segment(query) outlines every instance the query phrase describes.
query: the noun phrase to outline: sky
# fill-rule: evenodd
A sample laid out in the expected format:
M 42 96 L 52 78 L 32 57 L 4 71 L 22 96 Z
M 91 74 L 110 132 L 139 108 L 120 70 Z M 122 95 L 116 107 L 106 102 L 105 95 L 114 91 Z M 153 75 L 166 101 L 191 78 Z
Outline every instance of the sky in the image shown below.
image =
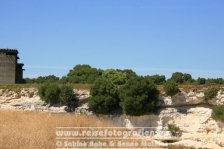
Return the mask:
M 16 0 L 0 0 L 1 11 L 0 14 L 0 48 L 15 48 L 19 50 L 20 62 L 25 64 L 25 68 L 24 77 L 36 77 L 42 75 L 49 75 L 53 74 L 60 77 L 66 75 L 76 64 L 88 64 L 93 67 L 105 69 L 112 68 L 127 69 L 132 69 L 140 75 L 164 74 L 169 78 L 173 72 L 179 71 L 192 74 L 194 78 L 200 77 L 213 78 L 224 76 L 224 0 L 120 0 Z

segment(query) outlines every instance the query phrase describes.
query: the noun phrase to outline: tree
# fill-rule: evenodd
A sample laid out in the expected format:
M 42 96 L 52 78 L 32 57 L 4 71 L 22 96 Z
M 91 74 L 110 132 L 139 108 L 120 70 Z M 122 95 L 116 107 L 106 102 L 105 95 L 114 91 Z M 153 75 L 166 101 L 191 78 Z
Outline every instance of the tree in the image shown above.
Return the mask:
M 158 98 L 159 92 L 157 89 L 156 85 L 142 77 L 136 77 L 128 80 L 126 84 L 120 88 L 119 93 L 120 101 L 121 99 L 120 105 L 122 108 L 124 113 L 130 115 L 140 115 L 145 114 L 154 110 L 155 109 L 155 105 Z
M 60 91 L 61 89 L 60 94 L 60 102 L 65 105 L 66 105 L 69 111 L 74 111 L 74 109 L 78 104 L 78 99 L 75 95 L 73 91 L 73 88 L 71 86 L 67 85 L 63 85 L 62 87 L 61 85 Z
M 119 108 L 119 104 L 118 91 L 117 87 L 111 80 L 104 78 L 98 78 L 92 87 L 90 92 L 91 96 L 88 102 L 89 108 L 96 113 L 101 114 L 108 114 L 118 109 Z
M 109 69 L 105 70 L 102 74 L 102 77 L 110 80 L 116 85 L 124 85 L 127 81 L 128 80 L 133 77 L 137 77 L 137 75 L 134 71 L 127 69 L 123 70 L 117 69 Z
M 105 70 L 102 74 L 102 77 L 106 79 L 108 79 L 114 83 L 116 85 L 120 85 L 125 84 L 127 80 L 127 76 L 126 73 L 123 72 L 119 70 L 109 69 Z
M 186 83 L 191 83 L 193 80 L 191 75 L 187 73 L 184 73 L 183 76 L 183 82 Z
M 86 83 L 90 84 L 94 83 L 95 80 L 100 77 L 103 71 L 95 68 L 90 67 L 92 66 L 86 65 L 77 65 L 71 70 L 70 71 L 67 76 L 69 84 L 70 83 Z
M 146 79 L 150 80 L 157 85 L 160 85 L 166 82 L 166 77 L 163 75 L 154 75 L 152 76 L 145 76 Z
M 197 84 L 202 85 L 204 85 L 206 83 L 206 79 L 204 78 L 200 78 L 200 76 L 197 80 Z
M 191 81 L 193 80 L 191 75 L 186 73 L 176 72 L 174 74 L 173 72 L 171 79 L 169 80 L 173 81 L 178 84 L 189 83 L 193 82 Z
M 123 73 L 125 73 L 127 79 L 134 78 L 132 77 L 137 77 L 137 75 L 133 70 L 129 69 L 125 69 L 123 70 L 117 69 L 117 71 L 119 71 Z
M 172 96 L 171 97 L 175 95 L 179 92 L 180 92 L 179 87 L 178 89 L 178 84 L 172 81 L 167 81 L 169 82 L 166 82 L 164 86 L 164 90 L 168 96 Z

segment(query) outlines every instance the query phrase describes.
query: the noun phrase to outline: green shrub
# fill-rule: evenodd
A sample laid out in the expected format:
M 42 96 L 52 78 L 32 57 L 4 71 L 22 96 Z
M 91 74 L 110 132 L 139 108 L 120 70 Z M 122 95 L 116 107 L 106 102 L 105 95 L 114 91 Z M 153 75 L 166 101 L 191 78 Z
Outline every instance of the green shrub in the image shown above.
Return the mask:
M 150 82 L 146 79 L 142 77 L 134 77 L 136 78 L 131 78 L 125 85 L 120 88 L 119 93 L 120 101 L 121 99 L 120 106 L 121 106 L 124 113 L 128 115 L 140 115 L 145 114 L 154 110 L 155 109 L 155 105 L 158 98 L 159 92 L 157 89 L 156 85 L 155 85 L 151 82 Z
M 164 90 L 167 95 L 172 97 L 173 96 L 177 94 L 179 91 L 180 93 L 179 87 L 178 89 L 178 84 L 172 81 L 167 81 L 169 82 L 166 82 L 164 86 Z
M 123 85 L 131 78 L 133 77 L 137 77 L 137 75 L 134 71 L 127 69 L 122 70 L 120 69 L 108 69 L 104 71 L 103 70 L 102 76 L 103 78 L 108 79 L 111 81 L 112 81 L 112 83 L 118 86 Z
M 178 136 L 176 135 L 180 132 L 180 128 L 178 127 L 174 124 L 168 124 L 168 131 L 170 131 L 172 136 Z
M 157 85 L 160 85 L 166 82 L 166 77 L 163 75 L 154 75 L 152 76 L 145 76 L 146 79 L 150 80 Z
M 118 92 L 116 84 L 115 86 L 112 81 L 104 78 L 99 78 L 94 84 L 91 89 L 91 93 L 90 91 L 91 96 L 88 102 L 89 108 L 96 113 L 101 114 L 109 114 L 119 108 L 119 104 Z
M 69 83 L 69 81 L 68 77 L 64 76 L 60 79 L 59 83 L 64 84 Z
M 188 83 L 186 84 L 188 84 L 192 82 L 193 80 L 191 75 L 186 73 L 176 72 L 174 73 L 173 73 L 171 78 L 169 79 L 172 81 L 178 84 Z
M 120 85 L 125 84 L 127 79 L 126 75 L 127 74 L 122 72 L 122 71 L 112 69 L 108 69 L 106 70 L 102 73 L 102 77 L 110 80 L 116 85 Z
M 59 88 L 57 84 L 45 84 L 41 86 L 40 86 L 38 90 L 39 95 L 43 101 L 45 101 L 47 103 L 51 104 L 55 104 L 59 103 L 60 88 Z
M 73 111 L 76 106 L 77 106 L 78 102 L 78 100 L 73 91 L 73 88 L 71 86 L 65 85 L 64 85 L 60 87 L 56 84 L 44 84 L 38 88 L 38 92 L 41 99 L 47 103 L 51 104 L 51 105 L 55 104 L 60 103 L 63 105 L 66 105 L 69 111 Z
M 86 65 L 77 65 L 71 70 L 70 71 L 67 76 L 67 78 L 66 80 L 63 76 L 63 80 L 59 82 L 63 82 L 68 81 L 70 83 L 85 83 L 90 84 L 94 83 L 95 80 L 101 76 L 102 72 L 102 70 L 94 68 L 90 67 L 92 66 Z
M 67 85 L 62 85 L 60 89 L 61 89 L 60 96 L 60 101 L 62 104 L 67 106 L 70 111 L 74 111 L 74 109 L 78 104 L 78 99 L 75 95 L 73 91 L 73 88 L 72 87 Z
M 212 113 L 212 117 L 216 120 L 222 120 L 220 121 L 224 122 L 224 105 L 215 105 L 214 107 L 213 105 Z
M 197 80 L 197 84 L 200 85 L 202 85 L 206 83 L 206 79 L 204 78 L 200 78 L 200 76 Z
M 216 97 L 219 90 L 220 89 L 214 88 L 210 88 L 204 91 L 205 98 L 204 96 L 205 100 L 210 100 Z

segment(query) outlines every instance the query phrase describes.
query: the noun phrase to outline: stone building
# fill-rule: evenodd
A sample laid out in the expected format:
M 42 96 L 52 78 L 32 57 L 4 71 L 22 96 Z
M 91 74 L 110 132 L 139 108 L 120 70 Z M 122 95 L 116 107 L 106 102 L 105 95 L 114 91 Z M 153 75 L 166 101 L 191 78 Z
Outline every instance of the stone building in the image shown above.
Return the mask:
M 9 84 L 22 83 L 23 81 L 23 68 L 24 64 L 18 63 L 18 59 L 19 59 L 18 55 L 18 51 L 15 49 L 0 49 L 0 84 Z

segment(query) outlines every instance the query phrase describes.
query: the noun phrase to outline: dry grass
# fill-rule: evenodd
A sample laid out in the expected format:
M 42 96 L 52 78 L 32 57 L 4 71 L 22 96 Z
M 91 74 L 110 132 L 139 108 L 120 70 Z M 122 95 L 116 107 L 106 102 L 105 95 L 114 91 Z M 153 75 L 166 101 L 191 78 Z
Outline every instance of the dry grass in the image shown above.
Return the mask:
M 0 84 L 0 89 L 6 89 L 18 92 L 22 89 L 25 88 L 37 88 L 43 84 Z M 74 89 L 83 90 L 90 90 L 90 89 L 92 85 L 90 84 L 71 84 L 71 85 Z M 60 83 L 59 85 L 61 85 Z
M 56 127 L 60 127 L 64 126 L 71 127 L 109 127 L 113 125 L 111 123 L 104 120 L 97 119 L 96 117 L 84 116 L 72 114 L 64 113 L 59 114 L 53 113 L 28 112 L 9 111 L 0 110 L 0 148 L 3 149 L 42 149 L 52 149 L 56 148 L 55 145 L 55 133 Z
M 36 88 L 40 85 L 38 84 L 0 84 L 0 89 L 6 89 L 18 92 L 22 89 L 25 88 L 31 88 L 32 87 Z
M 70 84 L 72 85 L 74 89 L 85 90 L 83 89 L 87 90 L 91 90 L 90 89 L 92 85 L 90 84 Z
M 179 85 L 179 88 L 184 91 L 197 90 L 203 90 L 209 88 L 220 88 L 224 87 L 224 85 L 213 84 L 209 84 L 207 85 Z M 164 91 L 163 86 L 164 85 L 159 85 L 158 88 L 159 91 Z
M 178 87 L 185 91 L 194 90 L 202 90 L 208 88 L 220 88 L 224 87 L 224 85 L 213 84 L 210 84 L 206 85 L 181 85 Z

